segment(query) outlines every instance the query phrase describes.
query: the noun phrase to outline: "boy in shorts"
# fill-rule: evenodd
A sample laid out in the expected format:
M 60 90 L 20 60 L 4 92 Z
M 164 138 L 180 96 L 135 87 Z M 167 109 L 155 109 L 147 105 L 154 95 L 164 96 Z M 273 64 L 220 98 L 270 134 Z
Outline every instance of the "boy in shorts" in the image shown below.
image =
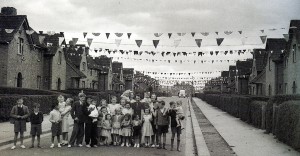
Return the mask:
M 42 114 L 39 110 L 40 105 L 36 103 L 34 103 L 33 111 L 30 115 L 31 128 L 30 135 L 31 133 L 32 140 L 31 142 L 32 144 L 30 148 L 34 148 L 35 135 L 36 137 L 37 135 L 37 142 L 38 140 L 37 147 L 40 148 L 41 148 L 40 143 L 40 136 L 42 133 L 42 128 L 43 116 L 43 112 Z

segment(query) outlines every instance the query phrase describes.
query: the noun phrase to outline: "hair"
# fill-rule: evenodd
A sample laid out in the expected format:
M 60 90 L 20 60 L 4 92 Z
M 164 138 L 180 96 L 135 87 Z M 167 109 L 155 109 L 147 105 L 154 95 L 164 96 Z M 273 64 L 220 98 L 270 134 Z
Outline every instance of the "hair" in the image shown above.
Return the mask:
M 111 95 L 111 99 L 117 99 L 117 97 L 113 95 L 112 97 Z
M 155 103 L 160 102 L 158 100 L 154 100 L 153 103 Z
M 170 104 L 170 106 L 174 105 L 175 103 L 176 102 L 172 101 L 168 104 Z
M 104 99 L 100 99 L 102 100 L 99 102 L 103 103 L 101 102 L 108 102 Z
M 144 113 L 146 113 L 146 110 L 149 110 L 149 113 L 151 113 L 150 108 L 149 106 L 144 109 Z
M 175 102 L 178 104 L 182 105 L 182 101 L 178 100 L 180 101 Z
M 161 100 L 162 101 L 158 101 L 163 105 L 165 105 L 165 101 Z
M 141 117 L 138 115 L 134 115 L 133 118 L 134 120 L 138 118 L 136 117 Z
M 107 120 L 108 116 L 111 116 L 111 114 L 106 114 L 105 116 L 105 120 Z
M 81 93 L 78 94 L 79 99 L 81 97 L 86 97 L 86 95 L 85 94 L 81 92 Z
M 38 103 L 34 103 L 33 106 L 33 108 L 40 108 L 40 104 Z
M 135 96 L 141 97 L 140 94 L 136 94 Z
M 123 119 L 124 121 L 127 116 L 130 121 L 131 115 L 127 113 L 127 114 L 124 115 L 124 119 Z
M 63 95 L 59 95 L 57 99 L 57 100 L 64 99 L 64 96 Z
M 101 110 L 106 109 L 108 112 L 107 107 L 101 107 L 100 111 L 103 111 Z
M 70 104 L 72 107 L 74 100 L 73 98 L 72 98 L 67 98 L 66 102 L 68 100 L 70 100 Z
M 21 101 L 20 100 L 24 101 L 25 100 L 21 97 L 22 98 L 17 99 L 17 102 Z
M 123 98 L 119 101 L 121 102 L 122 101 L 126 101 L 124 102 L 128 101 L 124 98 Z

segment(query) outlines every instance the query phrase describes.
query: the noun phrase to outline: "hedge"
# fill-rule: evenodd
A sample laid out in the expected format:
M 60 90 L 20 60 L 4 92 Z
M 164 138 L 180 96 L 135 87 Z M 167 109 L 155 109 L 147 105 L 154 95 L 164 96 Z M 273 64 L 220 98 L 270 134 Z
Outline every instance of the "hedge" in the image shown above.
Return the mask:
M 209 94 L 197 93 L 195 96 L 220 109 L 227 112 L 232 115 L 244 121 L 253 125 L 258 128 L 265 129 L 267 133 L 273 133 L 281 141 L 289 145 L 298 150 L 300 150 L 300 95 L 277 95 L 272 97 L 254 96 L 231 95 L 215 94 Z
M 23 88 L 9 87 L 0 87 L 0 94 L 13 95 L 56 95 L 60 94 L 59 92 L 46 90 L 34 89 Z
M 51 110 L 51 105 L 57 103 L 57 95 L 9 95 L 11 96 L 4 95 L 0 95 L 0 122 L 6 121 L 9 120 L 10 114 L 10 112 L 13 106 L 16 105 L 16 101 L 20 98 L 22 97 L 24 100 L 24 105 L 28 106 L 30 111 L 32 111 L 33 107 L 32 108 L 33 103 L 38 103 L 41 105 L 40 110 L 42 112 L 45 114 L 48 114 Z

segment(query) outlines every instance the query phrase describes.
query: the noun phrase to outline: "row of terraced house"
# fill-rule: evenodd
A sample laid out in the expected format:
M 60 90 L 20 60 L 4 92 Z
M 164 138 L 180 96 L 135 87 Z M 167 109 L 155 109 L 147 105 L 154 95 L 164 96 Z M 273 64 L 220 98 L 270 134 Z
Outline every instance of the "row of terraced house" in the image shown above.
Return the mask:
M 78 88 L 87 88 L 102 91 L 109 90 L 122 91 L 126 89 L 132 90 L 134 85 L 134 68 L 123 68 L 123 64 L 120 62 L 113 62 L 111 58 L 104 55 L 102 56 L 93 58 L 89 53 L 89 48 L 83 44 L 81 45 L 73 45 L 72 42 L 68 43 L 63 40 L 64 36 L 64 32 L 51 34 L 41 32 L 35 32 L 30 26 L 26 15 L 17 15 L 17 9 L 10 7 L 2 7 L 0 15 L 0 86 L 9 87 L 19 87 L 36 89 L 55 90 L 64 90 Z
M 253 58 L 245 61 L 237 61 L 236 65 L 230 66 L 228 71 L 222 71 L 220 77 L 213 79 L 206 84 L 204 92 L 205 91 L 227 93 L 248 95 L 271 96 L 281 94 L 300 94 L 300 55 L 300 20 L 291 20 L 288 35 L 289 33 L 289 39 L 279 38 L 267 38 L 265 49 L 253 49 Z

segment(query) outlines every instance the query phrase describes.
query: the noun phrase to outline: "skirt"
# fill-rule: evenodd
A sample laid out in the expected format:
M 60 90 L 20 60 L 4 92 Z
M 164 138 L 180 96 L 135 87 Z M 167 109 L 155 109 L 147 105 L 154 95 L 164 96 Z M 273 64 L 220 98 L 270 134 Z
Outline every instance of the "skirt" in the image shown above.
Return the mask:
M 63 133 L 68 132 L 69 132 L 69 121 L 68 117 L 70 116 L 64 116 L 62 119 L 62 131 Z
M 14 132 L 18 133 L 16 132 L 18 132 L 22 133 L 26 131 L 26 120 L 15 120 L 14 123 Z
M 142 129 L 142 136 L 150 136 L 154 135 L 151 123 L 149 122 L 145 122 Z
M 62 126 L 61 122 L 57 123 L 52 123 L 51 132 L 52 132 L 52 136 L 57 136 L 62 134 L 62 127 L 60 126 Z
M 121 128 L 112 128 L 111 133 L 112 134 L 122 135 L 122 131 Z
M 120 135 L 125 136 L 131 136 L 131 128 L 123 128 L 122 130 L 122 134 Z
M 103 129 L 101 131 L 101 136 L 107 137 L 111 136 L 111 130 Z

